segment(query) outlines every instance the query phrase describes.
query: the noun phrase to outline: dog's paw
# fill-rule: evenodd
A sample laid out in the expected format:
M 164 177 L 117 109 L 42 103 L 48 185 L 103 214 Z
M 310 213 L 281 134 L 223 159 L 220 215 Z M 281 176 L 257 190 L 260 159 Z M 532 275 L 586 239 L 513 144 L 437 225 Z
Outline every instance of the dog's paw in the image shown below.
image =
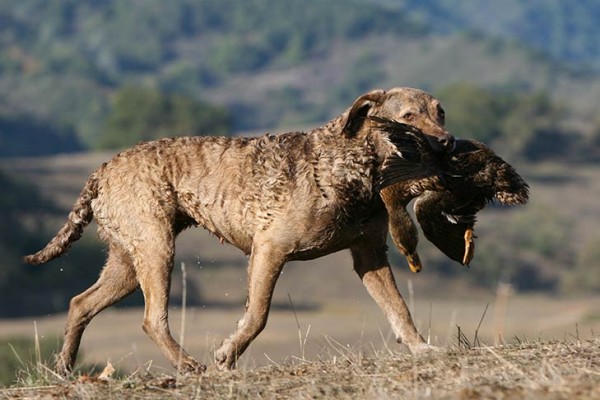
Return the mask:
M 60 355 L 56 357 L 55 364 L 55 370 L 58 375 L 64 378 L 68 378 L 71 374 L 72 370 L 71 363 L 70 361 L 65 360 L 65 358 Z
M 215 360 L 217 368 L 221 370 L 231 370 L 235 368 L 236 360 L 237 359 L 235 349 L 230 339 L 225 339 L 222 344 L 220 348 L 215 352 Z
M 434 353 L 438 353 L 444 350 L 440 347 L 428 344 L 423 342 L 424 343 L 419 343 L 409 346 L 409 348 L 410 352 L 414 355 L 426 355 Z
M 195 375 L 204 373 L 206 370 L 206 365 L 202 364 L 190 357 L 185 359 L 181 360 L 176 367 L 179 372 L 185 374 L 195 374 Z

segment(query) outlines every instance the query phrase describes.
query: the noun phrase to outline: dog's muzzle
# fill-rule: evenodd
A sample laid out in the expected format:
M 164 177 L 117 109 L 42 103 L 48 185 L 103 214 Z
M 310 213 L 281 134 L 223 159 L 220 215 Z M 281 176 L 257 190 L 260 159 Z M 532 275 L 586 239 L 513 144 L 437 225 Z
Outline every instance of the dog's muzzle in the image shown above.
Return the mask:
M 456 146 L 456 141 L 453 135 L 446 133 L 445 135 L 438 137 L 438 142 L 439 146 L 443 149 L 441 150 L 449 153 L 453 152 Z

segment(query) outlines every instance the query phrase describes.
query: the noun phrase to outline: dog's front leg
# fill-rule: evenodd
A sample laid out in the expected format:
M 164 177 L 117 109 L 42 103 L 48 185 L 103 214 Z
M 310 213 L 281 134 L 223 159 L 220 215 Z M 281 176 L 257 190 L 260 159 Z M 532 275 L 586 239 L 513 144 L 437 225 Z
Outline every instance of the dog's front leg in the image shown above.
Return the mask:
M 274 287 L 285 262 L 285 254 L 280 247 L 269 241 L 255 240 L 250 258 L 248 269 L 248 296 L 245 312 L 242 319 L 238 321 L 237 329 L 229 338 L 225 339 L 215 354 L 216 365 L 220 369 L 225 370 L 234 368 L 237 360 L 253 340 L 266 326 Z
M 397 341 L 406 345 L 413 354 L 419 353 L 430 348 L 418 332 L 412 319 L 409 310 L 398 289 L 391 270 L 387 256 L 387 249 L 384 243 L 374 246 L 373 243 L 355 246 L 351 249 L 354 263 L 354 268 L 371 296 L 386 316 L 391 325 Z

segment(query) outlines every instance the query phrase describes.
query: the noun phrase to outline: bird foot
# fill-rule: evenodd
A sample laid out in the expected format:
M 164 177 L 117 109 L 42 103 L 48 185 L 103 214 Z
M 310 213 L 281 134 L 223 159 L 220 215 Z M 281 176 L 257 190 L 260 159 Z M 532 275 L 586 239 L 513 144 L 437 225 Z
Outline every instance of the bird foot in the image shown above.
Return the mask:
M 414 273 L 418 273 L 422 270 L 422 266 L 419 255 L 415 251 L 415 253 L 406 256 L 409 266 L 410 270 Z
M 463 265 L 467 265 L 471 262 L 474 255 L 475 245 L 474 239 L 477 237 L 473 234 L 473 229 L 470 228 L 465 231 L 464 237 L 465 245 L 465 250 L 462 262 Z

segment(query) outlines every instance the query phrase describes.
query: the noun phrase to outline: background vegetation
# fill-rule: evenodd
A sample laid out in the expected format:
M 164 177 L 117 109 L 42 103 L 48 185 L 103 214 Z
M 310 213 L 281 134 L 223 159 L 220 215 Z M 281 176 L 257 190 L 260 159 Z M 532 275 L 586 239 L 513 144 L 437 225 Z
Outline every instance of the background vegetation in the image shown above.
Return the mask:
M 16 370 L 23 370 L 22 379 L 30 381 L 38 379 L 39 375 L 33 373 L 33 370 L 25 372 L 29 367 L 42 363 L 48 365 L 52 363 L 52 355 L 59 349 L 58 340 L 46 339 L 39 342 L 39 353 L 36 354 L 36 345 L 33 339 L 17 336 L 13 337 L 3 338 L 0 342 L 0 387 L 12 384 L 18 378 L 14 375 Z
M 141 141 L 148 141 L 167 136 L 195 135 L 209 132 L 218 135 L 223 135 L 228 133 L 230 129 L 230 116 L 227 109 L 198 102 L 184 96 L 172 94 L 164 94 L 154 89 L 131 87 L 125 86 L 114 94 L 114 105 L 105 122 L 103 133 L 96 146 L 101 149 L 114 149 L 133 145 Z
M 521 131 L 539 131 L 560 120 L 547 135 L 576 133 L 597 138 L 599 129 L 593 104 L 600 94 L 598 35 L 599 7 L 593 1 L 555 2 L 512 0 L 500 6 L 463 0 L 449 7 L 441 0 L 391 2 L 384 0 L 287 1 L 261 0 L 226 0 L 217 3 L 209 0 L 131 1 L 26 0 L 0 3 L 0 144 L 0 155 L 25 155 L 123 145 L 141 137 L 136 128 L 129 132 L 131 140 L 115 141 L 115 119 L 143 118 L 144 110 L 135 111 L 122 100 L 138 88 L 138 97 L 177 94 L 177 107 L 192 108 L 181 101 L 196 101 L 195 110 L 204 115 L 202 124 L 183 112 L 173 134 L 257 129 L 320 122 L 345 108 L 355 96 L 374 87 L 410 85 L 438 91 L 451 84 L 454 90 L 466 83 L 462 98 L 451 98 L 453 108 L 468 110 L 460 101 L 468 101 L 469 90 L 493 97 L 501 93 L 507 100 L 478 106 L 488 113 L 471 113 L 472 127 L 488 128 L 486 120 L 500 108 L 505 115 L 515 113 L 516 104 L 506 109 L 511 97 L 526 96 L 529 107 L 523 114 L 537 112 L 536 107 L 546 108 L 540 118 L 531 120 L 525 115 L 509 117 L 520 129 L 503 120 L 504 130 L 495 135 L 511 132 L 518 151 Z M 166 127 L 173 118 L 162 105 L 151 114 Z M 214 130 L 211 104 L 217 104 L 236 116 L 223 125 L 223 111 L 214 114 Z M 564 109 L 564 118 L 546 119 L 555 108 Z M 568 123 L 576 118 L 577 126 Z
M 77 263 L 85 260 L 93 265 L 102 266 L 103 258 L 96 242 L 83 240 L 79 249 L 61 261 L 60 273 L 22 264 L 22 256 L 32 249 L 46 244 L 46 221 L 52 221 L 50 217 L 60 210 L 52 201 L 44 198 L 36 188 L 15 182 L 0 172 L 0 185 L 4 190 L 0 200 L 0 251 L 3 256 L 0 262 L 0 291 L 5 299 L 11 299 L 11 301 L 5 301 L 0 308 L 0 317 L 18 317 L 34 313 L 43 314 L 64 309 L 68 306 L 68 287 L 78 288 L 80 291 L 89 286 L 90 271 L 81 268 Z M 91 268 L 96 274 L 99 268 Z
M 221 0 L 144 0 L 24 0 L 0 2 L 0 279 L 0 311 L 0 319 L 65 311 L 70 298 L 93 283 L 105 256 L 93 234 L 85 236 L 66 256 L 44 268 L 23 265 L 20 256 L 41 247 L 56 230 L 86 174 L 98 164 L 94 156 L 84 165 L 66 162 L 61 169 L 51 163 L 73 157 L 27 158 L 104 150 L 110 153 L 143 140 L 176 135 L 215 134 L 226 135 L 314 126 L 341 112 L 361 93 L 376 87 L 413 86 L 432 91 L 445 105 L 448 127 L 455 135 L 483 140 L 518 168 L 532 185 L 532 204 L 514 213 L 494 206 L 484 212 L 477 227 L 477 256 L 469 270 L 459 268 L 422 240 L 420 251 L 427 267 L 417 284 L 431 280 L 432 292 L 439 293 L 441 279 L 445 290 L 470 284 L 466 296 L 492 291 L 501 282 L 508 282 L 519 292 L 577 296 L 600 293 L 600 238 L 596 224 L 600 165 L 600 118 L 597 111 L 600 94 L 600 4 L 592 0 L 561 2 L 509 0 L 502 2 L 423 0 Z M 559 393 L 597 398 L 597 378 L 588 373 L 598 341 L 575 343 L 524 344 L 500 354 L 477 354 L 460 351 L 415 366 L 413 362 L 392 357 L 363 358 L 344 347 L 331 347 L 333 362 L 269 368 L 245 375 L 211 375 L 199 389 L 192 381 L 178 387 L 185 396 L 196 390 L 230 396 L 233 378 L 240 396 L 266 395 L 269 389 L 294 396 L 294 387 L 317 396 L 339 397 L 356 395 L 458 393 L 465 397 Z M 14 336 L 0 340 L 0 384 L 48 385 L 49 394 L 149 396 L 148 388 L 169 387 L 173 378 L 137 377 L 98 386 L 93 380 L 55 385 L 45 369 L 27 369 L 39 358 L 46 363 L 60 342 L 50 337 L 42 340 L 43 355 L 34 354 L 32 340 Z M 195 266 L 188 271 L 188 305 L 230 307 L 229 287 L 238 287 L 244 258 L 229 258 L 200 241 L 194 241 L 194 252 L 184 252 L 179 260 Z M 309 275 L 290 266 L 282 282 L 310 298 L 326 281 L 317 277 L 303 286 L 294 276 Z M 176 275 L 173 285 L 174 300 L 181 299 L 181 282 Z M 405 261 L 392 249 L 392 264 L 403 267 Z M 564 368 L 547 364 L 549 349 Z M 315 304 L 297 298 L 299 308 L 315 309 Z M 225 333 L 234 317 L 232 310 L 222 325 Z M 473 382 L 483 383 L 486 393 L 469 388 Z M 202 286 L 208 275 L 218 288 Z M 598 319 L 595 312 L 583 317 L 591 324 Z M 140 295 L 124 304 L 140 305 Z M 15 378 L 14 370 L 25 368 L 25 373 Z M 348 282 L 342 281 L 340 292 L 347 292 Z M 281 293 L 276 293 L 276 306 L 281 307 Z
M 547 199 L 516 213 L 493 207 L 488 220 L 478 226 L 478 234 L 491 240 L 478 242 L 476 266 L 459 278 L 480 287 L 493 288 L 500 282 L 509 282 L 520 291 L 575 294 L 600 292 L 598 268 L 600 235 L 587 227 L 597 215 L 566 214 L 577 188 L 597 186 L 597 170 L 600 159 L 600 121 L 597 110 L 600 93 L 600 3 L 590 0 L 560 2 L 511 0 L 500 3 L 458 0 L 449 5 L 444 0 L 289 0 L 170 0 L 131 1 L 127 0 L 24 0 L 0 2 L 0 153 L 4 165 L 0 177 L 0 294 L 12 301 L 0 303 L 0 318 L 64 311 L 71 296 L 87 287 L 95 278 L 104 256 L 95 240 L 87 235 L 59 264 L 60 271 L 22 265 L 20 256 L 42 246 L 63 220 L 66 206 L 53 201 L 62 186 L 50 192 L 38 189 L 44 182 L 22 183 L 48 177 L 48 171 L 36 171 L 33 161 L 28 173 L 19 175 L 11 160 L 22 157 L 116 149 L 163 136 L 206 134 L 230 135 L 267 130 L 297 129 L 316 125 L 343 111 L 361 93 L 376 87 L 413 86 L 432 91 L 445 104 L 448 128 L 458 136 L 483 140 L 522 171 L 535 188 L 532 197 Z M 432 248 L 424 248 L 428 269 L 447 279 L 462 272 Z M 394 264 L 404 264 L 395 253 Z

